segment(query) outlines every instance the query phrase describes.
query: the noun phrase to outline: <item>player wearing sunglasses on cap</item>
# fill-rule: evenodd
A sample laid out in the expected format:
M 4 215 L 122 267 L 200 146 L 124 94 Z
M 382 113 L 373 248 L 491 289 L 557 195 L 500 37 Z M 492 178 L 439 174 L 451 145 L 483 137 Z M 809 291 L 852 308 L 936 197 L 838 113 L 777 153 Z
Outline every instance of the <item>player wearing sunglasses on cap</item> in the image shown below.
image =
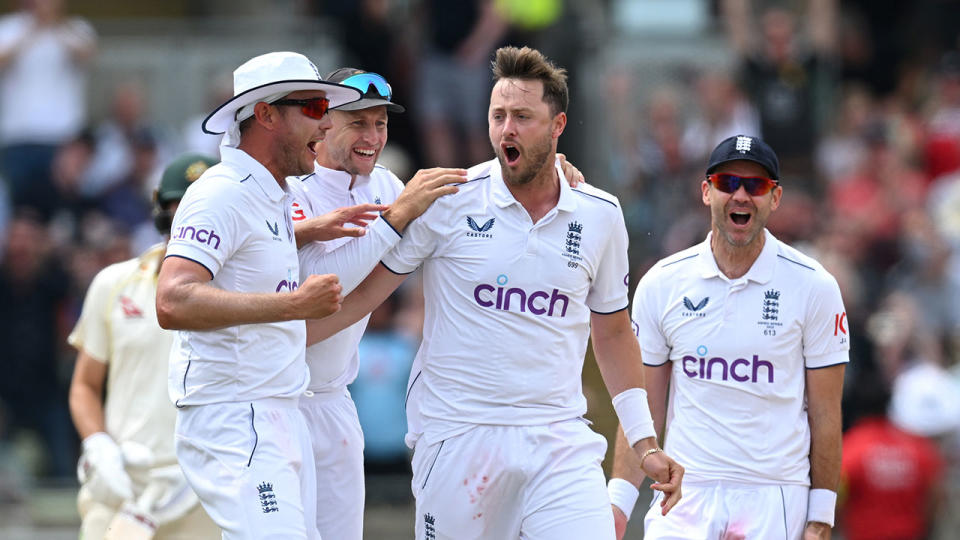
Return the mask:
M 324 80 L 359 89 L 364 98 L 329 111 L 332 125 L 325 138 L 317 147 L 316 165 L 312 174 L 289 180 L 294 193 L 293 219 L 300 249 L 301 275 L 334 273 L 340 277 L 344 295 L 353 289 L 399 241 L 408 224 L 426 210 L 438 197 L 458 191 L 456 185 L 466 180 L 466 169 L 437 168 L 421 170 L 404 185 L 392 172 L 376 162 L 387 142 L 389 114 L 403 113 L 406 109 L 392 100 L 392 88 L 381 75 L 346 66 L 331 73 Z M 300 405 L 310 427 L 317 472 L 317 525 L 322 537 L 349 540 L 361 540 L 364 504 L 363 437 L 356 409 L 346 388 L 358 374 L 358 344 L 370 317 L 365 317 L 339 333 L 307 348 L 306 359 L 311 371 L 310 395 L 301 398 Z M 363 204 L 381 205 L 375 209 L 386 209 L 381 218 L 372 222 L 363 234 L 331 241 L 313 242 L 315 217 L 344 207 Z M 570 177 L 575 182 L 582 180 L 580 173 L 567 164 Z
M 830 538 L 839 479 L 841 440 L 840 403 L 844 368 L 849 359 L 849 336 L 838 283 L 819 263 L 776 239 L 764 226 L 780 204 L 784 189 L 779 184 L 779 163 L 772 149 L 759 138 L 741 135 L 726 139 L 711 153 L 706 179 L 701 182 L 703 204 L 711 209 L 711 231 L 704 242 L 659 261 L 639 282 L 633 301 L 634 327 L 642 350 L 651 409 L 658 434 L 666 433 L 665 448 L 686 466 L 684 497 L 667 516 L 654 503 L 645 516 L 644 537 L 648 539 L 711 538 Z M 617 520 L 619 538 L 623 536 L 643 475 L 620 434 L 609 489 Z

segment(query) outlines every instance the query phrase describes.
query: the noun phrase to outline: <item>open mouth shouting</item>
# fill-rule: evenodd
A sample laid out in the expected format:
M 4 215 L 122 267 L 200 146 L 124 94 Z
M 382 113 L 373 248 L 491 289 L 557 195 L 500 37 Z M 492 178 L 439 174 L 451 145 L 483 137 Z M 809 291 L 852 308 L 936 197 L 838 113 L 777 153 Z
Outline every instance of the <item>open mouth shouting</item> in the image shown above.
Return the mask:
M 316 147 L 319 142 L 319 140 L 311 140 L 306 145 L 309 152 L 315 156 L 317 155 Z
M 753 215 L 751 211 L 740 209 L 731 211 L 728 215 L 735 226 L 740 227 L 745 227 L 749 225 L 752 219 Z
M 512 167 L 518 164 L 521 154 L 519 148 L 515 145 L 511 143 L 501 143 L 501 151 L 508 166 Z

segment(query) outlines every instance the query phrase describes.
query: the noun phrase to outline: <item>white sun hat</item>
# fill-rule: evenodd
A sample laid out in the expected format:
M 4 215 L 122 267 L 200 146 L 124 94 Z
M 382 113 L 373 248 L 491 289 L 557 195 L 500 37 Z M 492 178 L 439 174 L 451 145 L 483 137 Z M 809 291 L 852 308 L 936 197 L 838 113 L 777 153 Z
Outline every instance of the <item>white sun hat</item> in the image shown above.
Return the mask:
M 357 89 L 339 84 L 323 81 L 316 66 L 304 55 L 293 52 L 272 52 L 252 58 L 234 70 L 234 96 L 214 110 L 203 122 L 202 129 L 208 134 L 219 134 L 228 131 L 236 120 L 236 112 L 247 105 L 263 101 L 273 96 L 277 99 L 289 93 L 305 90 L 320 90 L 325 92 L 332 108 L 359 100 L 363 96 Z

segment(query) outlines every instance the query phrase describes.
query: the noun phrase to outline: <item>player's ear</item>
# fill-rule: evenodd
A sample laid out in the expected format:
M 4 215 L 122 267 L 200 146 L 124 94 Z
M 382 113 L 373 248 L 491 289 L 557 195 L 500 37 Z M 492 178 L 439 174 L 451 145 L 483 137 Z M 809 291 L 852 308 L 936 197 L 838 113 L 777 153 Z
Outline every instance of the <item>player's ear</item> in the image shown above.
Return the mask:
M 557 139 L 564 132 L 565 126 L 567 122 L 567 117 L 565 112 L 561 112 L 553 117 L 552 124 L 552 132 L 551 134 L 554 139 Z
M 710 197 L 711 193 L 710 189 L 711 187 L 709 181 L 703 180 L 701 185 L 702 195 L 702 201 L 705 206 L 710 206 Z

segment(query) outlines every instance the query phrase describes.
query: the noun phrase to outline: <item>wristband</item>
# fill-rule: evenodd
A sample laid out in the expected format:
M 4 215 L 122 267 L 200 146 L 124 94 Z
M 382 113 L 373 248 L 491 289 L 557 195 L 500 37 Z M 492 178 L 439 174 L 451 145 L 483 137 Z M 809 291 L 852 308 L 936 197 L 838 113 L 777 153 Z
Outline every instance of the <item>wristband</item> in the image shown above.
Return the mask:
M 611 478 L 608 483 L 607 489 L 611 504 L 620 509 L 629 519 L 639 495 L 639 489 L 630 482 L 620 478 Z
M 826 489 L 810 489 L 808 497 L 808 502 L 807 521 L 825 523 L 832 527 L 834 524 L 834 516 L 837 498 L 837 492 Z
M 641 440 L 650 437 L 657 438 L 647 399 L 647 394 L 644 388 L 631 388 L 618 394 L 612 399 L 612 403 L 622 426 L 628 443 L 632 447 Z

